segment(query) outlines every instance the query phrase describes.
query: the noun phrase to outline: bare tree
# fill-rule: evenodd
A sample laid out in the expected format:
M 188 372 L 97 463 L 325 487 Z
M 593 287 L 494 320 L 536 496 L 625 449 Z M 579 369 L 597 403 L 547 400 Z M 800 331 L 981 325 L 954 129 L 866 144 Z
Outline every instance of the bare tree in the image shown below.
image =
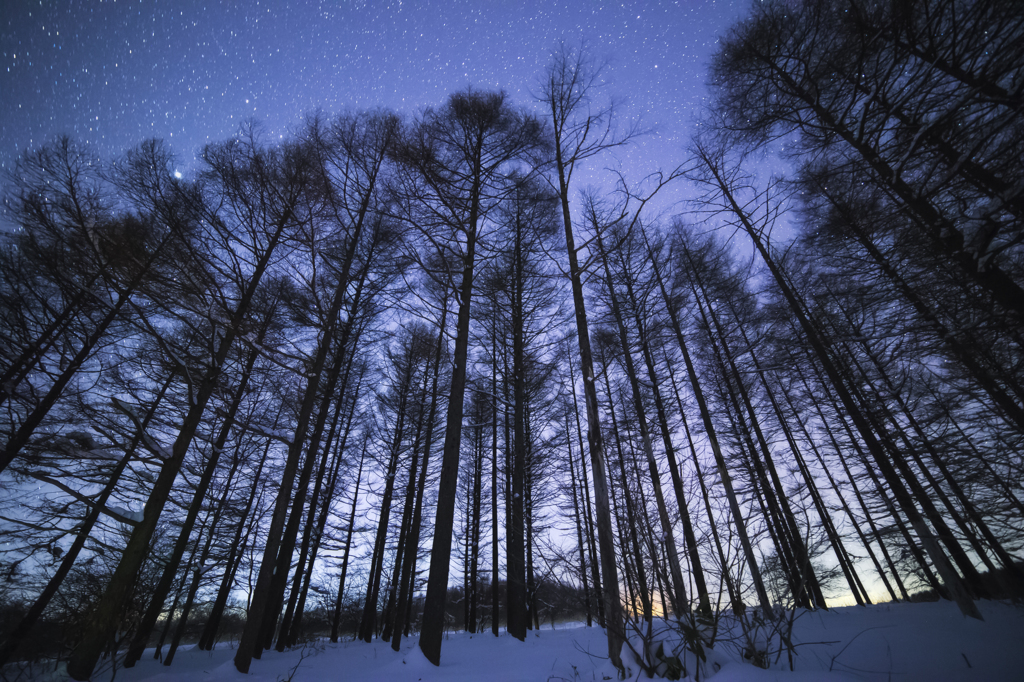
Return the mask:
M 482 228 L 490 212 L 509 189 L 504 178 L 513 166 L 542 147 L 541 126 L 537 120 L 509 106 L 503 93 L 483 93 L 470 90 L 452 95 L 443 108 L 428 110 L 408 135 L 397 156 L 408 169 L 403 216 L 420 231 L 432 251 L 440 253 L 442 262 L 452 262 L 459 271 L 448 273 L 447 278 L 458 291 L 459 307 L 457 317 L 452 376 L 442 458 L 442 467 L 420 647 L 430 662 L 439 665 L 451 548 L 469 342 L 471 308 L 477 248 Z
M 610 659 L 617 668 L 622 669 L 621 652 L 623 633 L 623 616 L 618 590 L 618 582 L 605 458 L 605 444 L 601 430 L 585 301 L 582 282 L 583 274 L 573 231 L 570 203 L 570 185 L 578 166 L 607 150 L 626 144 L 639 132 L 635 127 L 621 135 L 615 135 L 613 128 L 613 108 L 590 110 L 590 101 L 596 90 L 599 71 L 593 67 L 583 49 L 571 50 L 564 47 L 555 53 L 542 81 L 538 98 L 549 111 L 554 149 L 553 187 L 561 204 L 580 353 L 580 359 L 587 413 L 588 437 L 594 485 L 604 604 Z
M 149 543 L 169 494 L 219 380 L 222 369 L 234 342 L 248 319 L 249 306 L 287 229 L 295 226 L 297 207 L 310 179 L 307 153 L 298 146 L 286 145 L 279 149 L 269 149 L 260 145 L 253 130 L 248 136 L 224 145 L 207 147 L 204 158 L 208 168 L 209 187 L 224 191 L 215 201 L 195 207 L 204 217 L 212 242 L 222 256 L 236 249 L 248 251 L 247 265 L 235 271 L 235 289 L 221 292 L 225 321 L 215 339 L 210 341 L 212 352 L 206 372 L 190 386 L 190 406 L 168 456 L 152 489 L 143 513 L 143 521 L 136 526 L 101 602 L 92 615 L 90 625 L 68 664 L 69 676 L 79 680 L 89 679 L 101 653 L 115 631 L 123 607 L 139 570 L 149 550 Z M 207 251 L 207 257 L 215 257 L 218 251 Z

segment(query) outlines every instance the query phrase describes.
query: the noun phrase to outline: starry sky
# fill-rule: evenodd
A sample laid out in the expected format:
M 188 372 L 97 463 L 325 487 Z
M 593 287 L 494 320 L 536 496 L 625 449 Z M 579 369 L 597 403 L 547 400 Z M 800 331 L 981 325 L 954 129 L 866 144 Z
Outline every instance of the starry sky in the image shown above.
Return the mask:
M 9 169 L 22 150 L 39 146 L 64 132 L 89 145 L 98 156 L 111 157 L 150 137 L 163 138 L 176 154 L 186 174 L 204 144 L 229 138 L 247 118 L 260 121 L 274 139 L 297 127 L 304 114 L 319 109 L 329 113 L 383 106 L 408 114 L 442 103 L 448 94 L 469 84 L 479 89 L 505 89 L 514 103 L 532 107 L 538 79 L 560 41 L 573 46 L 584 40 L 595 57 L 606 62 L 607 92 L 625 100 L 621 112 L 656 130 L 614 163 L 640 172 L 679 164 L 688 133 L 706 97 L 706 67 L 720 35 L 747 10 L 749 0 L 653 0 L 615 3 L 598 0 L 543 1 L 459 0 L 293 0 L 289 2 L 251 0 L 0 0 L 0 170 Z

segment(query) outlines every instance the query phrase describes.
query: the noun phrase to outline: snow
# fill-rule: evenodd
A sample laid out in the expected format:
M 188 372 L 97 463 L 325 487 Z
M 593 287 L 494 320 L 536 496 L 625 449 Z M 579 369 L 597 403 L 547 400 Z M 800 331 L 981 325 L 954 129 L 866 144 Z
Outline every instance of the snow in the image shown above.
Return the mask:
M 720 641 L 708 655 L 708 665 L 699 678 L 720 682 L 843 682 L 896 680 L 900 682 L 971 681 L 1024 679 L 1024 607 L 987 601 L 979 603 L 985 622 L 963 617 L 952 602 L 841 607 L 825 612 L 798 612 L 794 626 L 795 672 L 789 671 L 785 653 L 769 671 L 760 669 L 743 660 L 734 644 Z M 249 675 L 238 674 L 233 665 L 234 646 L 221 643 L 213 653 L 180 648 L 170 668 L 152 659 L 152 650 L 133 668 L 116 672 L 118 682 L 183 682 L 197 680 L 272 682 L 294 675 L 295 682 L 335 679 L 397 682 L 558 681 L 616 679 L 615 670 L 601 656 L 607 645 L 602 629 L 575 624 L 545 625 L 521 643 L 503 632 L 496 639 L 488 631 L 473 635 L 453 631 L 443 642 L 440 667 L 431 666 L 418 649 L 416 636 L 403 641 L 400 654 L 392 651 L 387 641 L 320 643 L 282 653 L 265 651 L 261 660 L 253 660 Z M 623 661 L 631 668 L 628 679 L 646 679 L 628 648 L 623 648 Z M 691 653 L 685 662 L 692 679 L 694 658 Z M 109 671 L 93 679 L 109 679 Z
M 112 448 L 101 448 L 103 449 L 91 450 L 74 449 L 65 451 L 70 455 L 81 460 L 91 460 L 120 461 L 123 457 L 123 452 Z
M 131 522 L 140 523 L 143 521 L 144 516 L 142 511 L 131 511 L 119 506 L 111 505 L 107 505 L 107 510 L 113 514 L 124 518 Z
M 271 428 L 257 424 L 249 424 L 245 428 L 251 432 L 261 436 L 277 440 L 287 445 L 291 445 L 294 438 L 294 432 L 289 430 Z
M 150 450 L 156 456 L 165 461 L 170 460 L 173 456 L 173 451 L 172 447 L 162 444 L 155 439 L 149 434 L 144 429 L 141 433 L 142 441 L 146 448 Z

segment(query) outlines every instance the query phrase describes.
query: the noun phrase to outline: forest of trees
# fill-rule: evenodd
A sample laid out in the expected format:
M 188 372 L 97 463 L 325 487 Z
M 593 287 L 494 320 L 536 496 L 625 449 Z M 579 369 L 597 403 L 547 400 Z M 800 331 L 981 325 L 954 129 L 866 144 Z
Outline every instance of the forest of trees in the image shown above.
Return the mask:
M 203 150 L 195 173 L 181 179 L 168 146 L 150 140 L 107 162 L 67 137 L 25 152 L 3 183 L 7 230 L 0 239 L 0 664 L 57 656 L 74 679 L 87 680 L 100 666 L 133 665 L 151 645 L 169 666 L 180 644 L 236 640 L 235 667 L 245 673 L 267 648 L 282 650 L 315 636 L 389 640 L 395 651 L 409 635 L 436 665 L 448 627 L 524 637 L 543 623 L 573 616 L 607 628 L 609 655 L 618 666 L 627 623 L 781 607 L 827 608 L 828 601 L 910 600 L 922 591 L 956 601 L 964 615 L 981 617 L 974 600 L 1024 596 L 1024 12 L 1001 0 L 775 0 L 759 3 L 721 42 L 709 73 L 713 99 L 678 167 L 596 188 L 582 183 L 644 132 L 617 113 L 585 48 L 560 48 L 537 80 L 535 103 L 514 103 L 505 93 L 466 89 L 408 119 L 384 110 L 311 116 L 285 141 L 265 141 L 257 124 Z M 666 199 L 678 207 L 669 218 L 650 209 Z

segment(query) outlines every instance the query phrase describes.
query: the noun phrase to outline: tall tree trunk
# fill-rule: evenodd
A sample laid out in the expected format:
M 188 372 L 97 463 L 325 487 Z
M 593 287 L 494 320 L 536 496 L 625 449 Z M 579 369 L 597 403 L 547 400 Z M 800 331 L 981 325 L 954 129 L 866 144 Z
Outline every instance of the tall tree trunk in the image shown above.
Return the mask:
M 548 108 L 553 133 L 554 167 L 557 183 L 551 182 L 559 198 L 565 235 L 569 277 L 571 284 L 587 416 L 588 440 L 594 484 L 594 496 L 601 567 L 601 589 L 610 661 L 620 672 L 624 671 L 621 655 L 624 633 L 623 611 L 619 596 L 619 586 L 605 458 L 605 445 L 601 429 L 591 345 L 582 280 L 584 272 L 579 263 L 570 210 L 570 181 L 578 163 L 607 149 L 626 143 L 631 136 L 618 137 L 611 133 L 611 111 L 593 112 L 589 107 L 589 94 L 596 81 L 582 51 L 563 51 L 556 55 L 546 73 L 539 98 Z
M 416 565 L 420 546 L 420 532 L 422 521 L 422 505 L 433 438 L 438 400 L 438 385 L 446 331 L 447 316 L 446 291 L 442 298 L 442 315 L 439 325 L 433 364 L 433 372 L 430 391 L 430 405 L 426 420 L 426 434 L 423 447 L 423 457 L 416 489 L 415 505 L 412 516 L 408 542 L 409 548 L 405 554 L 402 568 L 397 613 L 399 621 L 392 636 L 392 649 L 398 652 L 403 634 L 408 635 L 411 624 L 411 612 L 415 582 Z
M 813 404 L 820 421 L 841 464 L 867 523 L 884 558 L 903 599 L 909 601 L 910 597 L 879 531 L 872 514 L 849 467 L 847 460 L 819 401 L 815 400 Z M 862 541 L 875 562 L 876 568 L 883 582 L 887 587 L 894 601 L 899 601 L 893 591 L 866 538 L 862 536 Z M 808 395 L 813 395 L 807 379 L 799 363 L 795 363 L 798 375 Z M 845 502 L 846 497 L 833 481 L 833 486 L 839 498 Z M 820 454 L 818 456 L 824 470 L 831 476 L 829 469 Z M 852 512 L 847 510 L 859 532 L 860 526 Z M 804 437 L 810 441 L 810 435 Z
M 708 406 L 682 332 L 677 310 L 672 304 L 655 258 L 648 244 L 648 250 L 658 283 L 670 317 L 672 328 L 684 359 L 692 391 L 697 402 L 705 430 L 714 455 L 720 479 L 725 490 L 741 545 L 762 609 L 767 613 L 771 606 L 753 550 L 737 495 L 734 489 L 731 476 L 720 446 Z
M 492 633 L 495 637 L 499 636 L 500 602 L 499 573 L 498 474 L 498 427 L 497 358 L 495 353 L 497 346 L 497 314 L 492 323 L 491 346 L 492 350 L 491 399 L 491 550 L 492 554 L 491 587 L 491 627 Z
M 527 405 L 525 421 L 526 453 L 524 491 L 525 543 L 526 547 L 526 581 L 527 625 L 528 629 L 539 629 L 539 624 L 537 604 L 537 593 L 534 570 L 533 549 L 533 454 L 531 425 L 529 405 Z
M 817 329 L 811 322 L 801 303 L 767 249 L 761 236 L 733 194 L 715 161 L 706 155 L 701 157 L 734 215 L 748 235 L 797 319 L 820 363 L 850 418 L 854 423 L 863 441 L 911 524 L 915 528 L 926 551 L 942 577 L 944 583 L 963 614 L 982 620 L 981 614 L 963 583 L 938 545 L 888 457 L 884 448 L 875 435 L 869 422 L 855 401 L 840 372 L 834 363 Z
M 277 589 L 273 596 L 275 604 L 281 604 L 301 516 L 303 498 L 309 482 L 309 476 L 322 440 L 327 419 L 344 369 L 344 381 L 341 385 L 345 389 L 351 368 L 356 356 L 356 347 L 363 325 L 355 334 L 354 341 L 349 348 L 353 332 L 352 328 L 358 318 L 362 292 L 369 270 L 368 266 L 361 271 L 331 367 L 328 370 L 326 383 L 317 413 L 317 418 L 307 446 L 307 462 L 299 483 L 299 488 L 293 507 L 293 514 L 301 514 L 290 519 L 278 558 L 278 570 L 282 578 L 274 585 Z M 291 645 L 289 637 L 309 548 L 317 506 L 330 453 L 329 439 L 321 456 L 319 470 L 311 497 L 292 588 L 281 624 L 276 647 L 279 652 Z M 276 615 L 271 622 L 268 610 L 266 649 L 269 647 Z M 287 565 L 283 565 L 286 553 L 289 560 Z
M 208 369 L 194 393 L 190 385 L 190 405 L 177 437 L 172 445 L 170 457 L 166 460 L 155 482 L 143 511 L 143 519 L 133 530 L 126 547 L 106 589 L 85 630 L 85 635 L 70 657 L 67 668 L 69 676 L 76 680 L 86 680 L 90 677 L 101 654 L 113 635 L 142 565 L 149 553 L 149 544 L 160 516 L 198 428 L 205 414 L 207 405 L 217 387 L 224 364 L 237 336 L 248 317 L 251 302 L 287 225 L 291 223 L 292 215 L 290 205 L 272 228 L 267 246 L 262 253 L 229 321 L 219 336 L 220 340 Z
M 626 276 L 625 283 L 627 293 L 634 316 L 634 322 L 647 370 L 661 432 L 664 449 L 683 527 L 690 563 L 692 575 L 697 587 L 698 607 L 699 613 L 710 616 L 711 612 L 710 601 L 703 568 L 698 550 L 696 536 L 693 527 L 683 487 L 679 464 L 677 460 L 662 396 L 646 326 L 641 318 L 639 302 L 635 294 L 631 278 Z
M 206 534 L 206 538 L 193 571 L 193 578 L 189 587 L 168 652 L 164 660 L 165 667 L 171 665 L 180 642 L 185 633 L 191 608 L 201 584 L 206 562 L 209 556 L 220 518 L 226 506 L 234 476 L 241 461 L 237 446 L 231 466 L 225 478 L 223 491 L 213 512 Z
M 244 553 L 248 535 L 244 532 L 249 515 L 254 505 L 258 508 L 257 492 L 260 488 L 262 470 L 267 460 L 271 443 L 268 439 L 253 478 L 253 484 L 246 500 L 246 505 L 240 517 L 226 562 L 225 571 L 214 603 L 199 640 L 198 649 L 209 651 L 213 648 L 220 622 L 230 594 L 234 586 L 234 579 Z M 260 491 L 260 500 L 263 492 Z
M 525 551 L 525 519 L 524 515 L 526 464 L 525 407 L 525 362 L 523 305 L 522 240 L 519 221 L 516 221 L 517 233 L 515 240 L 512 309 L 513 361 L 512 369 L 513 387 L 513 442 L 511 504 L 511 524 L 507 531 L 508 590 L 507 619 L 508 633 L 521 641 L 525 640 L 527 625 L 527 601 Z
M 470 200 L 471 206 L 466 236 L 466 252 L 462 259 L 462 280 L 458 288 L 459 299 L 453 367 L 444 440 L 438 498 L 435 516 L 429 575 L 424 607 L 419 647 L 427 659 L 436 666 L 440 665 L 440 653 L 443 634 L 453 530 L 464 407 L 472 293 L 479 211 L 479 184 L 474 184 Z
M 118 484 L 121 475 L 134 456 L 137 449 L 150 422 L 153 418 L 174 378 L 173 373 L 161 386 L 145 415 L 140 421 L 130 409 L 128 413 L 136 423 L 136 434 L 125 449 L 125 453 L 111 472 L 106 485 L 94 501 L 76 534 L 75 539 L 63 558 L 60 565 L 36 599 L 33 604 L 0 646 L 0 668 L 8 662 L 21 642 L 27 637 L 70 571 L 104 509 L 108 500 Z M 123 405 L 118 400 L 115 405 Z
M 258 348 L 261 344 L 267 328 L 262 327 L 254 348 L 249 352 L 239 383 L 204 468 L 171 554 L 167 559 L 160 579 L 150 600 L 150 604 L 132 639 L 124 660 L 124 666 L 129 669 L 140 659 L 148 642 L 152 630 L 162 611 L 164 603 L 170 591 L 199 513 L 206 500 L 206 495 L 213 478 L 222 451 L 234 426 L 237 413 L 246 392 L 256 360 L 259 355 Z
M 399 458 L 401 453 L 408 408 L 409 391 L 412 387 L 414 365 L 410 357 L 406 373 L 397 387 L 400 399 L 396 417 L 397 421 L 389 448 L 390 454 L 385 476 L 385 487 L 380 504 L 378 524 L 368 577 L 359 638 L 368 643 L 372 641 L 377 621 L 377 609 L 387 545 L 387 537 L 392 505 L 393 494 Z
M 590 339 L 582 283 L 582 271 L 579 265 L 569 210 L 568 183 L 561 154 L 561 145 L 556 145 L 556 158 L 563 217 L 579 347 L 587 415 L 588 437 L 594 486 L 594 498 L 600 554 L 603 599 L 610 659 L 615 667 L 622 670 L 621 651 L 624 636 L 622 607 L 619 600 L 617 571 L 606 472 L 604 439 L 601 430 Z
M 575 468 L 572 451 L 572 438 L 568 410 L 565 414 L 565 430 L 570 478 L 570 485 L 574 516 L 577 534 L 577 540 L 579 551 L 579 562 L 580 578 L 584 593 L 584 599 L 587 627 L 591 627 L 593 622 L 589 583 L 587 575 L 587 569 L 583 528 L 581 520 L 579 498 L 576 481 Z
M 413 441 L 403 506 L 403 511 L 393 569 L 394 575 L 391 580 L 381 640 L 390 641 L 393 630 L 401 629 L 395 627 L 395 622 L 403 620 L 402 613 L 397 607 L 398 593 L 402 587 L 402 577 L 405 553 L 411 550 L 415 552 L 417 548 L 410 548 L 410 534 L 416 497 L 419 455 L 426 421 L 426 412 L 423 408 L 426 404 L 431 375 L 429 361 L 423 373 L 422 387 L 415 402 L 419 405 L 415 434 Z
M 333 644 L 338 642 L 341 615 L 351 548 L 351 542 L 355 524 L 359 487 L 369 439 L 368 434 L 364 432 L 363 440 L 355 485 L 353 491 L 353 496 L 346 536 L 342 561 L 342 566 L 332 624 L 330 639 Z
M 699 484 L 712 536 L 720 562 L 723 578 L 734 614 L 742 614 L 745 610 L 740 592 L 729 571 L 729 562 L 723 547 L 717 526 L 708 488 L 704 480 L 702 469 L 693 440 L 686 413 L 674 374 L 670 370 L 668 374 L 676 400 L 676 404 L 684 430 L 694 466 L 694 470 Z
M 476 632 L 479 581 L 478 572 L 481 524 L 483 458 L 483 426 L 482 422 L 476 425 L 476 434 L 473 489 L 472 494 L 472 535 L 471 550 L 472 554 L 470 583 L 471 587 L 470 615 L 469 620 L 470 626 L 470 632 Z
M 334 497 L 341 466 L 344 462 L 347 443 L 350 436 L 364 376 L 362 370 L 357 379 L 350 402 L 351 404 L 340 442 L 335 450 L 334 461 L 328 485 L 321 506 L 307 564 L 303 583 L 288 637 L 288 646 L 294 646 L 297 642 L 300 634 L 305 605 L 316 559 L 327 521 L 331 514 L 330 510 Z M 342 405 L 339 403 L 325 446 L 331 448 L 334 440 L 336 425 L 340 416 Z M 347 393 L 351 360 L 342 384 L 345 393 Z M 353 348 L 358 347 L 358 334 L 353 343 Z
M 626 522 L 628 534 L 622 535 L 623 553 L 623 561 L 629 565 L 628 555 L 632 554 L 637 584 L 637 592 L 641 601 L 644 621 L 650 623 L 653 617 L 645 566 L 638 533 L 639 524 L 636 518 L 636 508 L 629 487 L 629 480 L 625 466 L 625 456 L 622 446 L 622 436 L 615 413 L 613 395 L 609 378 L 608 364 L 602 363 L 605 369 L 604 376 L 608 398 L 608 411 L 615 441 L 624 503 L 626 510 Z
M 887 389 L 919 440 L 927 451 L 932 462 L 937 467 L 973 526 L 981 532 L 991 550 L 999 560 L 1006 572 L 1004 577 L 988 560 L 979 540 L 943 491 L 939 482 L 910 441 L 908 435 L 901 430 L 901 438 L 920 469 L 964 534 L 977 554 L 985 563 L 993 577 L 1011 594 L 1021 593 L 1024 586 L 1024 577 L 1013 559 L 998 540 L 946 464 L 944 459 L 937 451 L 894 384 L 878 358 L 864 342 L 862 346 L 881 377 Z M 895 415 L 886 407 L 886 412 L 891 422 L 896 423 Z
M 621 550 L 617 556 L 621 559 L 626 591 L 626 603 L 627 607 L 626 618 L 630 620 L 635 619 L 639 620 L 642 609 L 637 607 L 637 588 L 633 570 L 633 562 L 631 558 L 633 551 L 630 542 L 630 533 L 627 529 L 628 521 L 624 521 L 623 514 L 618 503 L 618 497 L 615 490 L 615 476 L 611 475 L 609 479 L 609 489 L 615 522 L 619 537 L 621 538 L 620 545 Z
M 567 349 L 567 356 L 569 367 L 569 383 L 573 399 L 573 412 L 576 432 L 580 455 L 581 493 L 583 498 L 584 526 L 585 535 L 587 540 L 589 560 L 597 605 L 598 624 L 601 628 L 605 627 L 604 599 L 603 594 L 596 542 L 596 531 L 591 501 L 590 488 L 587 472 L 585 451 L 576 386 L 576 376 L 573 370 L 571 349 Z
M 326 322 L 313 359 L 307 372 L 307 385 L 300 405 L 276 503 L 268 533 L 264 553 L 243 631 L 234 660 L 236 670 L 247 675 L 253 657 L 260 658 L 263 648 L 268 648 L 280 603 L 279 592 L 283 597 L 283 585 L 286 581 L 296 534 L 304 501 L 305 485 L 300 484 L 292 516 L 286 529 L 285 522 L 300 458 L 305 445 L 309 424 L 315 404 L 320 380 L 337 327 L 337 319 L 344 302 L 344 294 L 349 285 L 351 270 L 368 220 L 377 178 L 384 156 L 385 142 L 372 160 L 367 185 L 363 188 L 351 233 L 348 237 L 343 260 L 328 311 L 325 317 Z M 346 324 L 338 344 L 346 348 L 353 324 Z M 358 309 L 358 294 L 365 279 L 365 269 L 353 298 L 353 311 Z M 367 264 L 372 260 L 372 254 L 366 256 Z
M 341 354 L 349 345 L 362 295 L 377 244 L 376 240 L 371 241 L 364 266 L 358 275 L 350 306 L 350 313 L 338 336 L 339 360 L 332 369 L 325 366 L 337 329 L 339 316 L 350 280 L 350 269 L 358 249 L 362 218 L 347 247 L 344 263 L 325 318 L 326 322 L 312 365 L 306 375 L 307 382 L 292 441 L 289 445 L 285 471 L 267 545 L 274 553 L 265 550 L 264 561 L 271 561 L 263 588 L 257 587 L 253 594 L 253 606 L 260 614 L 261 622 L 255 632 L 252 656 L 259 659 L 263 650 L 271 648 L 283 600 L 313 468 L 317 460 L 316 456 L 327 415 L 325 411 L 318 414 L 312 434 L 307 433 L 320 393 L 319 388 L 325 369 L 329 369 L 328 392 L 332 392 L 337 382 Z M 244 630 L 235 659 L 236 668 L 246 662 L 245 634 Z M 293 483 L 303 451 L 305 455 L 297 486 Z M 275 529 L 274 520 L 279 518 L 281 524 Z M 292 511 L 287 515 L 289 499 Z
M 630 385 L 642 444 L 649 471 L 661 528 L 662 540 L 665 544 L 667 557 L 672 577 L 672 589 L 670 593 L 670 601 L 676 618 L 682 618 L 684 614 L 689 612 L 689 605 L 681 570 L 671 521 L 668 516 L 658 465 L 655 459 L 645 412 L 645 408 L 623 318 L 615 292 L 613 279 L 600 232 L 601 227 L 594 216 L 592 218 L 597 240 L 598 249 L 601 254 L 613 316 L 616 322 L 622 354 L 622 359 Z
M 792 572 L 794 596 L 799 604 L 810 596 L 819 608 L 826 607 L 807 549 L 773 460 L 767 440 L 760 426 L 760 421 L 723 329 L 703 283 L 697 275 L 697 285 L 701 288 L 704 298 L 703 310 L 720 339 L 719 348 L 730 370 L 751 429 L 756 437 L 757 449 L 745 425 L 744 430 L 749 443 L 751 459 L 762 483 L 762 490 L 771 513 L 777 521 L 776 529 L 779 536 L 780 550 L 791 555 L 789 559 Z M 732 398 L 736 406 L 736 419 L 743 423 L 740 406 L 734 393 Z M 696 275 L 696 271 L 688 249 L 684 252 Z M 758 448 L 762 454 L 763 462 L 757 456 Z M 725 375 L 725 366 L 721 368 Z M 809 602 L 802 605 L 810 606 Z

